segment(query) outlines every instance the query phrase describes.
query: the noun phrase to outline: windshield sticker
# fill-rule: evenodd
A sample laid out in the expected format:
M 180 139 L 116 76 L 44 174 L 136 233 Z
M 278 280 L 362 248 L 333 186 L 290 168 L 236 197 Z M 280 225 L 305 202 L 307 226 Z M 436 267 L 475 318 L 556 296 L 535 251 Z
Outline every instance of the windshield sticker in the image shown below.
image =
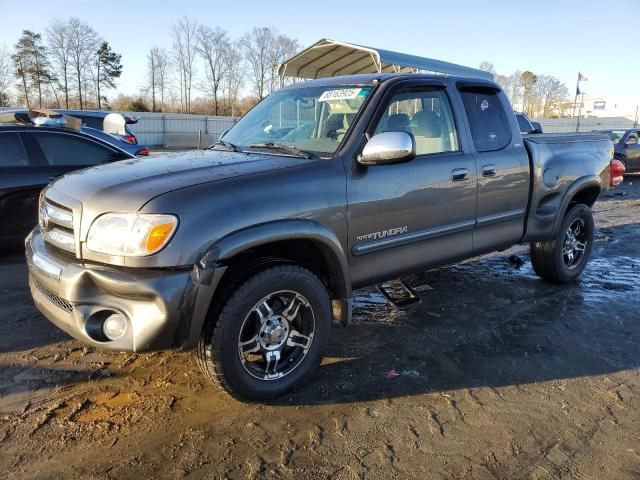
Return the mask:
M 351 88 L 349 89 L 343 89 L 329 90 L 322 93 L 318 100 L 319 102 L 337 100 L 351 100 L 357 98 L 363 90 L 362 88 Z
M 489 104 L 487 100 L 485 98 L 481 104 L 481 110 L 483 111 L 489 108 Z

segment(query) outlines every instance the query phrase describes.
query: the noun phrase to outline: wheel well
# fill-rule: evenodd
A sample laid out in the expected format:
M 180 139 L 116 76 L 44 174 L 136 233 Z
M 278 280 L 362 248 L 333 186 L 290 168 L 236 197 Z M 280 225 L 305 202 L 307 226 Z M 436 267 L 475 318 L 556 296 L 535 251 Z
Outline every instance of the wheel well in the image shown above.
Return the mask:
M 330 248 L 321 243 L 303 239 L 293 239 L 269 243 L 250 248 L 222 262 L 228 267 L 220 282 L 221 288 L 216 289 L 209 308 L 208 319 L 217 316 L 217 312 L 223 305 L 223 300 L 229 297 L 237 286 L 259 271 L 277 264 L 290 263 L 299 265 L 313 272 L 325 285 L 332 299 L 343 299 L 348 296 L 346 282 L 338 260 Z
M 596 186 L 592 186 L 583 189 L 576 193 L 569 203 L 570 205 L 575 204 L 584 204 L 592 207 L 597 199 L 601 191 L 600 187 Z

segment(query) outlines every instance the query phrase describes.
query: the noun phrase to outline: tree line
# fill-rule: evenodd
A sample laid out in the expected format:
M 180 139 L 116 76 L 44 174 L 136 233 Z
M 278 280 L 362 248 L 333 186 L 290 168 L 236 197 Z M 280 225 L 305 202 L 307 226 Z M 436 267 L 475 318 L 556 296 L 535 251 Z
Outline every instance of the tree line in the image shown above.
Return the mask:
M 85 22 L 75 17 L 67 20 L 54 20 L 43 35 L 31 30 L 23 30 L 21 35 L 11 50 L 6 47 L 0 47 L 0 106 L 8 105 L 11 101 L 11 86 L 14 81 L 15 104 L 21 104 L 29 108 L 38 107 L 79 108 L 101 108 L 107 104 L 106 90 L 114 88 L 116 80 L 122 73 L 121 55 L 113 51 L 108 42 L 101 38 L 97 32 Z
M 186 113 L 205 113 L 217 115 L 238 115 L 279 87 L 278 65 L 301 49 L 298 41 L 280 33 L 275 28 L 255 27 L 237 39 L 231 38 L 228 32 L 220 27 L 210 27 L 184 17 L 173 25 L 171 31 L 172 44 L 169 50 L 156 46 L 149 50 L 146 61 L 147 79 L 141 94 L 152 111 L 176 111 Z M 193 98 L 193 90 L 203 93 L 204 97 Z M 241 92 L 250 92 L 248 97 L 241 97 Z
M 53 20 L 43 34 L 26 29 L 12 48 L 0 46 L 0 106 L 17 105 L 35 107 L 92 109 L 109 108 L 121 110 L 239 115 L 279 86 L 278 65 L 301 49 L 298 41 L 285 35 L 270 27 L 255 27 L 238 38 L 233 39 L 225 29 L 202 24 L 184 17 L 171 26 L 171 45 L 151 47 L 146 56 L 145 75 L 135 95 L 119 95 L 108 100 L 107 94 L 116 87 L 116 82 L 122 73 L 122 57 L 86 22 L 74 17 L 67 20 Z
M 568 86 L 552 75 L 536 74 L 527 70 L 523 71 L 518 70 L 509 75 L 502 75 L 497 73 L 492 63 L 485 61 L 478 65 L 480 69 L 494 74 L 495 80 L 502 88 L 509 98 L 514 110 L 521 111 L 532 118 L 549 118 L 568 117 L 573 114 L 574 102 L 570 99 Z
M 255 27 L 234 40 L 222 27 L 212 27 L 184 17 L 172 25 L 170 33 L 171 45 L 153 46 L 146 55 L 145 74 L 135 95 L 119 95 L 109 100 L 107 94 L 113 90 L 122 73 L 122 58 L 90 25 L 75 17 L 65 20 L 54 19 L 42 34 L 26 29 L 12 48 L 0 46 L 0 106 L 14 104 L 27 106 L 89 109 L 112 108 L 117 110 L 191 113 L 239 116 L 279 86 L 278 66 L 301 49 L 299 42 L 269 27 Z M 553 76 L 518 70 L 509 75 L 498 74 L 492 63 L 484 61 L 479 68 L 491 72 L 509 97 L 515 109 L 522 111 L 535 118 L 542 118 L 570 116 L 574 105 L 565 84 Z

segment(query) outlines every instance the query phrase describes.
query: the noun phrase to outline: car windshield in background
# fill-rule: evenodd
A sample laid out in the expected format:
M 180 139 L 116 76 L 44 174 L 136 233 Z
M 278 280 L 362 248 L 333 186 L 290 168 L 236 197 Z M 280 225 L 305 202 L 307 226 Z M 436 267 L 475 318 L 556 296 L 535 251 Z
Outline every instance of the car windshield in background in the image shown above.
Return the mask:
M 620 141 L 623 137 L 626 131 L 622 130 L 616 130 L 614 131 L 610 131 L 604 132 L 608 134 L 612 142 L 615 144 L 619 143 Z
M 371 91 L 371 87 L 325 87 L 327 86 L 287 89 L 273 93 L 250 111 L 224 136 L 224 141 L 242 150 L 269 148 L 277 149 L 281 146 L 291 147 L 299 151 L 321 156 L 330 156 L 335 152 L 355 119 L 364 102 Z M 280 148 L 280 152 L 287 153 L 285 148 Z

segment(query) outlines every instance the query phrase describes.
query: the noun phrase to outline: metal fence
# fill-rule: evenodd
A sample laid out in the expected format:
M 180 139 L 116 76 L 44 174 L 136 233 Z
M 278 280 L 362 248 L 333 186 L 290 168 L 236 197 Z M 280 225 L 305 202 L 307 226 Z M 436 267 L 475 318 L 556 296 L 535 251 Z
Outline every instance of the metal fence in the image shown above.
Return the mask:
M 209 116 L 203 115 L 171 114 L 140 112 L 129 112 L 139 118 L 139 123 L 129 126 L 138 138 L 139 143 L 151 146 L 161 146 L 169 148 L 191 148 L 209 145 L 215 142 L 223 132 L 227 130 L 237 121 L 237 117 Z
M 579 118 L 579 124 L 577 118 L 534 119 L 531 120 L 540 122 L 545 133 L 559 133 L 582 132 L 590 132 L 594 130 L 613 129 L 626 129 L 638 127 L 638 120 L 631 119 L 624 117 L 591 117 L 587 118 Z

